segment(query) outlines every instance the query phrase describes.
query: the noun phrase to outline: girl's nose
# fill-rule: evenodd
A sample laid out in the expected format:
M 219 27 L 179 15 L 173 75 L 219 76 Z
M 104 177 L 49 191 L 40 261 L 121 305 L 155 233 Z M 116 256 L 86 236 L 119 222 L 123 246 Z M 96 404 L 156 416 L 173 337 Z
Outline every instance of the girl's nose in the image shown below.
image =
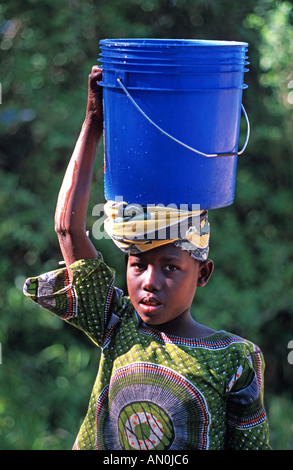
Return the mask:
M 144 290 L 149 291 L 159 290 L 161 284 L 160 275 L 153 265 L 148 265 L 148 268 L 145 270 L 143 282 L 142 286 Z

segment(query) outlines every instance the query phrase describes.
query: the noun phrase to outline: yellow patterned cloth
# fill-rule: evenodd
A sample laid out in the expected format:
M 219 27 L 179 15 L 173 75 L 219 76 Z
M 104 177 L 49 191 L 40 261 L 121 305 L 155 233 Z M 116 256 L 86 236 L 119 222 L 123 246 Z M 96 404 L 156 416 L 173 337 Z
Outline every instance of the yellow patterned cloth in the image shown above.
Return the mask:
M 108 201 L 105 205 L 104 209 L 107 217 L 104 223 L 105 230 L 119 248 L 126 253 L 136 254 L 150 250 L 169 243 L 173 243 L 181 249 L 189 251 L 191 256 L 201 261 L 206 260 L 208 255 L 209 247 L 210 228 L 208 220 L 208 212 L 201 210 L 178 209 L 177 207 L 155 205 L 145 206 L 141 206 L 137 204 L 128 204 L 123 201 Z

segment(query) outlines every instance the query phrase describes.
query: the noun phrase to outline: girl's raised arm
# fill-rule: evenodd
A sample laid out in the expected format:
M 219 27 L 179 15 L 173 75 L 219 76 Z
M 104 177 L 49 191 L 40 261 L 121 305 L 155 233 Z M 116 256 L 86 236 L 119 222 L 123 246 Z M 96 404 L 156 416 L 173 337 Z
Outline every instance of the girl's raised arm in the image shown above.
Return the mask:
M 103 121 L 102 88 L 97 82 L 102 79 L 102 72 L 99 67 L 94 66 L 89 76 L 88 87 L 88 99 L 85 119 L 61 186 L 58 198 L 55 215 L 55 229 L 66 266 L 68 267 L 74 262 L 80 259 L 88 259 L 97 257 L 97 253 L 93 245 L 86 234 L 86 218 L 90 193 L 93 167 L 99 142 L 103 132 Z

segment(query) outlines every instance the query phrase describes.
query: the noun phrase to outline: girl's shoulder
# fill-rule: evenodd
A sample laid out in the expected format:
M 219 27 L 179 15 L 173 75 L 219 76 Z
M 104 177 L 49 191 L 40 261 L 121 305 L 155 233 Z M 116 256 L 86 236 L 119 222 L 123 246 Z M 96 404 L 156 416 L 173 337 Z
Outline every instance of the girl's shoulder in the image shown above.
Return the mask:
M 224 330 L 220 330 L 205 339 L 214 343 L 216 348 L 220 348 L 229 352 L 233 351 L 237 354 L 245 355 L 245 356 L 253 354 L 261 354 L 261 351 L 258 345 L 251 341 L 243 337 L 233 333 Z

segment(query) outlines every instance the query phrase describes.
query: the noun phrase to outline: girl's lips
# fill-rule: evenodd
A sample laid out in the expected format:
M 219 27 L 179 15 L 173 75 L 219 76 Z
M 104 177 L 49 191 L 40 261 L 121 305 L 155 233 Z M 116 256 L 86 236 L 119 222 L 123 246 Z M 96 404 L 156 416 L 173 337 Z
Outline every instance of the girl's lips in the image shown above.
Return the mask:
M 143 298 L 140 302 L 140 304 L 151 306 L 157 306 L 161 304 L 155 297 L 147 297 Z
M 162 305 L 156 298 L 144 297 L 140 302 L 140 307 L 145 311 L 149 311 L 147 312 L 153 311 L 160 307 Z

